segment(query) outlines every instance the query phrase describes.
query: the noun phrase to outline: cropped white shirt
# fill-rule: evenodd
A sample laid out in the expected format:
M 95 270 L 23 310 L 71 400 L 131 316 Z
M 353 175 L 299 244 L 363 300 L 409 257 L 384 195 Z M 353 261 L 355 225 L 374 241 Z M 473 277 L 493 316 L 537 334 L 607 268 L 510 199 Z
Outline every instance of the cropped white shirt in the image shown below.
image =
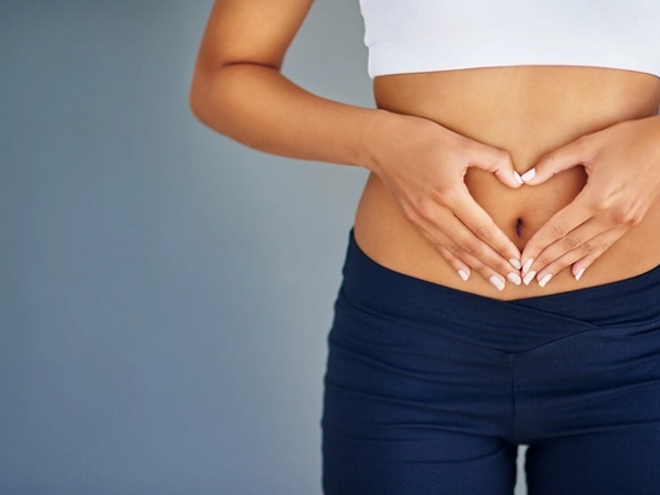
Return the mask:
M 371 79 L 381 75 L 509 65 L 565 65 L 594 66 L 632 70 L 660 76 L 660 0 L 358 0 L 364 23 L 364 43 L 368 48 L 368 74 Z

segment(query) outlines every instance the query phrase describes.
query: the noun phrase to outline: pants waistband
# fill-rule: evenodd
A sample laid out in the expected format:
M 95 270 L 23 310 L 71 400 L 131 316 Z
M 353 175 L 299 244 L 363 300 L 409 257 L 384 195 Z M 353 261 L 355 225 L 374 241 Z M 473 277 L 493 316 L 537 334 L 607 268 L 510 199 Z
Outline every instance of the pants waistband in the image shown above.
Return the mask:
M 660 324 L 660 265 L 646 272 L 633 277 L 601 285 L 521 299 L 499 300 L 441 285 L 392 270 L 370 259 L 356 243 L 353 227 L 349 232 L 348 246 L 342 271 L 343 277 L 341 292 L 353 305 L 370 313 L 418 325 L 429 326 L 455 332 L 460 338 L 495 347 L 502 346 L 511 350 L 511 342 L 518 342 L 521 349 L 587 330 L 614 327 L 642 328 Z

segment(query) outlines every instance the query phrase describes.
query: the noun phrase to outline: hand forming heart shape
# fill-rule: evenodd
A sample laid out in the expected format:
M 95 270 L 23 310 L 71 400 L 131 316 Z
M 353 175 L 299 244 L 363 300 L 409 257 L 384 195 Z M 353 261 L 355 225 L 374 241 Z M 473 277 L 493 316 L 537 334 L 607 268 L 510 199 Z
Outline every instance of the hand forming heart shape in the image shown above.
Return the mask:
M 620 122 L 593 133 L 582 136 L 570 143 L 546 154 L 522 178 L 525 183 L 533 186 L 543 183 L 555 174 L 577 165 L 583 165 L 588 176 L 586 185 L 571 203 L 558 212 L 532 236 L 526 245 L 521 256 L 524 280 L 527 285 L 535 275 L 539 285 L 544 286 L 552 277 L 568 265 L 573 264 L 571 272 L 578 280 L 589 266 L 633 226 L 639 224 L 660 193 L 660 114 L 649 117 Z
M 472 268 L 501 291 L 504 287 L 504 276 L 516 284 L 528 284 L 535 275 L 541 287 L 566 266 L 573 264 L 572 272 L 577 280 L 591 264 L 632 226 L 639 223 L 660 193 L 660 115 L 620 122 L 577 139 L 544 155 L 534 167 L 521 176 L 514 170 L 510 152 L 480 143 L 426 118 L 377 109 L 361 134 L 355 138 L 362 145 L 363 165 L 377 175 L 395 199 L 404 215 L 465 281 L 470 275 Z M 584 166 L 589 180 L 572 202 L 558 212 L 530 238 L 522 253 L 471 195 L 464 181 L 468 167 L 475 167 L 492 173 L 504 184 L 512 188 L 540 185 L 554 175 L 577 165 Z

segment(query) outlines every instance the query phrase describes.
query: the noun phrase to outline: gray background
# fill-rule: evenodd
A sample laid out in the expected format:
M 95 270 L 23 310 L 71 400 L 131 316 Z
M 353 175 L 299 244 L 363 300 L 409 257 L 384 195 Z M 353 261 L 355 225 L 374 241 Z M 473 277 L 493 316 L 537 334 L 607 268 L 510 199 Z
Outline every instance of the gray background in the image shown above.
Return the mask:
M 4 1 L 0 2 L 0 189 L 0 494 L 241 494 L 308 495 L 321 493 L 320 423 L 326 342 L 350 226 L 367 172 L 361 168 L 278 157 L 249 149 L 201 125 L 187 106 L 193 64 L 212 0 Z M 297 84 L 323 97 L 374 108 L 358 0 L 316 0 L 285 60 L 283 72 Z M 523 493 L 521 463 L 525 447 L 520 448 L 518 493 Z

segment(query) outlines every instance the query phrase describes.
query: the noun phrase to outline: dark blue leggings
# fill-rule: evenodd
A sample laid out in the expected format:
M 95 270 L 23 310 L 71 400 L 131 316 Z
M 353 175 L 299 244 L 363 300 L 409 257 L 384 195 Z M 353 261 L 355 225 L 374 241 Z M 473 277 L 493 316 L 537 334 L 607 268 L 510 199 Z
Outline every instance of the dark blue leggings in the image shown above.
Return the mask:
M 367 256 L 357 245 L 351 228 L 340 290 L 334 305 L 334 319 L 328 337 L 328 353 L 322 421 L 323 487 L 326 495 L 512 495 L 516 479 L 517 445 L 528 445 L 525 466 L 528 495 L 660 495 L 660 266 L 638 276 L 594 287 L 510 301 L 498 300 L 443 286 L 387 269 Z

